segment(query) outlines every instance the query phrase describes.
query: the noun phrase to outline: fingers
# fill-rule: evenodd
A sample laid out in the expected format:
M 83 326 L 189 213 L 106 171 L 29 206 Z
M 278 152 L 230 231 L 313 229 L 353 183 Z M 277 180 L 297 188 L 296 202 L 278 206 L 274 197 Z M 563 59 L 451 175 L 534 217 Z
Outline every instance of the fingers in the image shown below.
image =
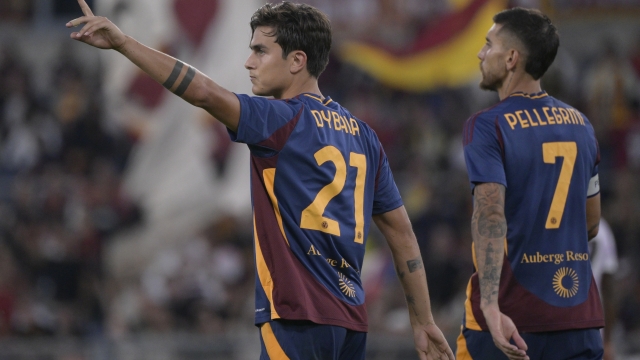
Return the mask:
M 66 23 L 66 27 L 74 27 L 84 23 L 86 23 L 91 19 L 94 17 L 82 16 L 84 17 L 77 18 Z
M 82 17 L 67 23 L 67 27 L 73 26 L 72 22 L 78 20 L 83 22 L 80 23 L 85 23 L 85 24 L 80 31 L 72 33 L 71 36 L 73 38 L 80 38 L 83 36 L 88 36 L 94 31 L 100 28 L 101 22 L 101 18 L 97 17 L 93 17 L 89 18 L 85 17 Z M 87 18 L 89 20 L 83 20 Z
M 525 341 L 524 340 L 519 334 L 517 330 L 515 330 L 512 334 L 512 338 L 518 348 L 526 351 L 527 349 L 528 351 L 528 346 L 527 346 Z
M 515 346 L 503 340 L 499 341 L 494 338 L 495 345 L 511 360 L 525 360 L 529 359 L 526 354 L 525 350 L 519 349 Z
M 447 346 L 445 351 L 446 357 L 446 359 L 451 360 L 455 360 L 455 357 L 451 349 Z
M 94 21 L 88 22 L 78 33 L 84 36 L 88 36 L 92 34 L 95 31 L 101 28 L 103 24 L 101 23 L 103 23 L 101 19 L 96 18 L 96 20 Z
M 94 16 L 90 8 L 85 1 L 86 0 L 78 0 L 78 2 L 85 16 Z

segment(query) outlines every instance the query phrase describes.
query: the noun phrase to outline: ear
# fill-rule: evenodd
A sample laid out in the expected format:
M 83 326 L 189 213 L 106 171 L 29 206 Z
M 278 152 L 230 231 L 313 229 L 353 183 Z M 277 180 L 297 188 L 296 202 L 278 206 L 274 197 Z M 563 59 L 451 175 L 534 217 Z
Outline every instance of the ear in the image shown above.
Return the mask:
M 516 68 L 520 57 L 520 53 L 517 49 L 512 49 L 507 52 L 507 57 L 505 62 L 506 70 L 509 71 L 515 71 Z
M 305 52 L 299 50 L 295 50 L 289 54 L 290 60 L 290 71 L 292 74 L 296 74 L 306 69 L 307 61 L 307 56 Z

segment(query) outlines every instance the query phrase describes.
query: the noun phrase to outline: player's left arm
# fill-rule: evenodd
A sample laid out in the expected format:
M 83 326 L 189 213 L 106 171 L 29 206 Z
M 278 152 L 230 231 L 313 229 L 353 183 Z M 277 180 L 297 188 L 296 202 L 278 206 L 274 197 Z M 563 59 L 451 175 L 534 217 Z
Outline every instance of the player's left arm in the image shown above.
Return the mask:
M 598 234 L 601 214 L 601 198 L 599 192 L 597 195 L 587 198 L 586 205 L 587 228 L 588 232 L 588 239 L 590 240 L 594 238 Z
M 391 250 L 397 274 L 401 282 L 409 309 L 411 324 L 414 330 L 414 340 L 420 359 L 454 359 L 453 353 L 440 329 L 436 326 L 432 315 L 426 275 L 419 247 L 408 216 L 403 205 L 397 209 L 373 216 L 373 220 L 386 239 Z
M 476 257 L 481 298 L 480 306 L 496 346 L 510 359 L 528 359 L 526 354 L 527 346 L 519 334 L 512 320 L 500 311 L 498 300 L 500 280 L 504 257 L 504 243 L 507 232 L 507 224 L 504 212 L 505 196 L 505 186 L 497 183 L 482 183 L 476 185 L 474 189 L 474 205 L 471 228 Z M 517 346 L 509 343 L 512 338 Z

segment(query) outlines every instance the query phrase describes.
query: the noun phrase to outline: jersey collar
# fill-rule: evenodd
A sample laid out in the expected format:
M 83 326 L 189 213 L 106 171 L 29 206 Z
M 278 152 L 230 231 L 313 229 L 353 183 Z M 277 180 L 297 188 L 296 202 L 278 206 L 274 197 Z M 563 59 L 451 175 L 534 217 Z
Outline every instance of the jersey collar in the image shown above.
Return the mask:
M 520 91 L 512 93 L 509 97 L 513 97 L 517 96 L 524 97 L 532 99 L 536 99 L 543 98 L 548 96 L 548 94 L 544 90 L 542 91 L 537 93 L 531 94 L 527 94 L 523 92 Z
M 302 95 L 313 99 L 317 101 L 326 106 L 327 105 L 333 101 L 329 96 L 323 98 L 320 96 L 316 94 L 308 93 L 304 93 L 300 95 Z

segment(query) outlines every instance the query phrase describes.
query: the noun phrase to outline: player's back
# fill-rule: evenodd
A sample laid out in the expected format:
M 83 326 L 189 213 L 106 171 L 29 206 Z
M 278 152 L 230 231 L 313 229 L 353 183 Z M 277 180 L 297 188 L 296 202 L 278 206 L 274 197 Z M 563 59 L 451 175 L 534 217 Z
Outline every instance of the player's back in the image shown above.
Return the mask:
M 593 285 L 589 259 L 586 217 L 586 205 L 590 180 L 597 175 L 598 150 L 592 126 L 582 113 L 543 92 L 535 95 L 516 93 L 470 119 L 465 132 L 465 143 L 474 143 L 472 156 L 483 158 L 500 157 L 496 160 L 467 161 L 475 166 L 495 167 L 492 178 L 485 180 L 475 175 L 474 182 L 498 182 L 506 186 L 505 201 L 505 215 L 507 223 L 506 252 L 507 266 L 503 267 L 499 300 L 502 311 L 510 315 L 522 331 L 548 331 L 572 328 L 572 318 L 592 320 L 591 327 L 600 316 L 600 303 L 593 297 L 598 293 Z M 472 137 L 488 137 L 484 143 Z M 495 142 L 493 151 L 484 151 L 492 146 Z M 478 170 L 478 175 L 487 171 Z
M 278 318 L 310 320 L 322 324 L 337 325 L 360 331 L 367 330 L 364 292 L 360 278 L 365 242 L 372 215 L 392 210 L 403 205 L 379 141 L 373 130 L 329 98 L 322 99 L 314 94 L 302 94 L 293 99 L 281 100 L 270 100 L 240 96 L 242 114 L 236 140 L 248 143 L 251 149 L 252 177 L 257 271 L 258 277 L 256 296 L 256 323 Z
M 505 212 L 508 226 L 508 239 L 518 244 L 536 246 L 535 251 L 546 252 L 561 248 L 581 254 L 588 253 L 587 242 L 586 207 L 587 191 L 590 179 L 597 174 L 598 152 L 593 130 L 587 119 L 577 110 L 543 93 L 539 97 L 513 96 L 494 109 L 500 112 L 498 126 L 502 141 L 506 182 Z M 577 260 L 588 264 L 587 258 Z

